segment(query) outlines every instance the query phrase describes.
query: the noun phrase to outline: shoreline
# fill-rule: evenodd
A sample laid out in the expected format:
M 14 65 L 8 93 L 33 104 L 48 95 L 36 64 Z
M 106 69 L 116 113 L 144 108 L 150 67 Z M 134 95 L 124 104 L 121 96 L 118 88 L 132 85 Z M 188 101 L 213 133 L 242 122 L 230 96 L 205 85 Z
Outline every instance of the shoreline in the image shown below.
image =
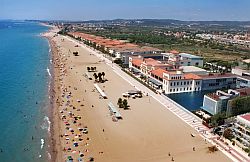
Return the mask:
M 56 92 L 56 87 L 58 87 L 58 83 L 56 78 L 60 77 L 59 76 L 59 72 L 55 67 L 55 59 L 58 54 L 58 50 L 56 45 L 52 38 L 51 34 L 54 34 L 53 30 L 58 29 L 54 26 L 52 26 L 41 23 L 41 25 L 45 26 L 50 27 L 48 31 L 46 32 L 41 34 L 42 36 L 43 37 L 47 39 L 49 45 L 50 61 L 50 66 L 48 67 L 51 73 L 49 85 L 49 104 L 50 109 L 49 114 L 48 114 L 51 120 L 51 128 L 49 140 L 49 146 L 50 146 L 48 151 L 50 155 L 50 159 L 47 160 L 54 162 L 59 161 L 57 162 L 61 161 L 60 156 L 61 145 L 59 137 L 60 128 L 59 119 L 57 108 L 59 107 L 58 103 L 56 102 L 56 98 L 59 98 L 58 95 L 61 92 Z

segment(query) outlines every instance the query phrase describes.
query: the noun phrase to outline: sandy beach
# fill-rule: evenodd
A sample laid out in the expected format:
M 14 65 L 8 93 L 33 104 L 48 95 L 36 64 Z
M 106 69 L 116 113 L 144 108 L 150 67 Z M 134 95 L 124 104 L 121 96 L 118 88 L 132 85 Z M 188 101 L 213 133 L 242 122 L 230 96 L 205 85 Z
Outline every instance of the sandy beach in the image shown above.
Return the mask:
M 107 103 L 111 102 L 117 107 L 118 98 L 123 98 L 122 93 L 135 88 L 128 83 L 114 72 L 113 69 L 83 47 L 76 47 L 76 44 L 59 35 L 55 35 L 56 30 L 52 30 L 44 35 L 49 39 L 52 51 L 53 73 L 54 80 L 51 95 L 54 102 L 53 113 L 53 151 L 52 160 L 56 162 L 66 161 L 67 157 L 71 155 L 75 162 L 80 157 L 86 161 L 93 157 L 94 161 L 107 162 L 141 162 L 162 162 L 168 161 L 189 162 L 202 161 L 204 162 L 217 161 L 223 162 L 232 161 L 219 151 L 212 153 L 208 152 L 208 146 L 212 146 L 199 136 L 191 137 L 190 133 L 195 132 L 195 130 L 182 121 L 154 99 L 149 96 L 134 99 L 130 98 L 128 100 L 129 109 L 127 110 L 117 108 L 124 119 L 113 122 Z M 103 83 L 97 83 L 100 87 L 107 95 L 108 99 L 103 99 L 94 87 L 94 76 L 92 81 L 84 75 L 87 71 L 87 67 L 96 67 L 96 73 L 101 72 L 106 72 L 104 77 L 107 81 Z M 76 50 L 79 54 L 79 56 L 72 55 Z M 89 132 L 83 132 L 84 127 Z M 89 72 L 90 76 L 93 76 L 93 72 Z

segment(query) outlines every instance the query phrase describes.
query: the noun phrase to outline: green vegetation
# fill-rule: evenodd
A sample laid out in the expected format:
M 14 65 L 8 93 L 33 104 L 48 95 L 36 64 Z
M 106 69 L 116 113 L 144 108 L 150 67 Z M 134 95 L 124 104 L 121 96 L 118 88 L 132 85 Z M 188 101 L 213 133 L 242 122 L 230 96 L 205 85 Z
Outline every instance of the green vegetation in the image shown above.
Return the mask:
M 101 30 L 86 30 L 82 29 L 78 31 L 105 37 L 113 39 L 118 39 L 137 44 L 142 45 L 146 45 L 158 48 L 166 51 L 175 50 L 182 52 L 192 53 L 204 57 L 208 61 L 215 60 L 234 61 L 242 58 L 249 57 L 250 49 L 239 45 L 228 44 L 228 45 L 223 44 L 210 40 L 201 40 L 195 36 L 196 34 L 201 33 L 206 31 L 196 31 L 189 29 L 184 28 L 178 29 L 174 28 L 145 26 L 113 26 L 109 27 L 105 27 Z M 180 31 L 185 33 L 186 37 L 177 36 L 174 34 Z
M 232 130 L 229 128 L 228 128 L 224 130 L 223 136 L 228 139 L 231 140 L 235 137 L 234 136 Z
M 212 116 L 211 118 L 211 122 L 212 126 L 217 126 L 225 124 L 224 123 L 225 118 L 226 120 L 226 113 L 222 112 L 224 113 L 218 113 Z
M 130 107 L 128 105 L 128 101 L 126 99 L 122 100 L 123 99 L 119 98 L 117 104 L 119 107 L 120 108 L 128 109 L 126 108 Z
M 234 116 L 241 114 L 246 113 L 250 111 L 250 96 L 245 96 L 247 97 L 239 97 L 232 99 L 231 103 L 232 109 L 232 114 L 229 115 Z

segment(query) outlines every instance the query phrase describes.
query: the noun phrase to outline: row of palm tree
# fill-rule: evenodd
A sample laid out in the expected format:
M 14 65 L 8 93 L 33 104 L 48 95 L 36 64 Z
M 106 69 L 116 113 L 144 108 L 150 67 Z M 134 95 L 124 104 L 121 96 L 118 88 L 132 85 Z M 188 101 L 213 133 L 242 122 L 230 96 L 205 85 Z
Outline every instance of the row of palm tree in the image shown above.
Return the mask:
M 128 105 L 128 101 L 126 99 L 122 100 L 123 99 L 119 98 L 117 104 L 119 107 L 120 108 L 128 109 L 126 108 L 130 107 Z
M 87 71 L 90 72 L 95 72 L 96 71 L 96 67 L 87 67 Z
M 99 74 L 95 73 L 93 75 L 96 81 L 98 80 L 98 82 L 102 83 L 104 80 L 105 72 L 101 72 L 97 73 Z

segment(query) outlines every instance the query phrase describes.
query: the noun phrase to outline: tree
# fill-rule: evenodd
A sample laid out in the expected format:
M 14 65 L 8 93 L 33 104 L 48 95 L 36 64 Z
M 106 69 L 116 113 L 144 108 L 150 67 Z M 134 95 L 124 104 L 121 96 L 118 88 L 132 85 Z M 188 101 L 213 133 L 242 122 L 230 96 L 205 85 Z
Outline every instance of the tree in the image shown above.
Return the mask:
M 104 81 L 105 72 L 102 72 L 103 79 Z
M 93 75 L 96 81 L 98 78 L 98 76 L 95 72 Z
M 214 126 L 216 126 L 224 124 L 224 120 L 226 119 L 226 114 L 224 113 L 218 113 L 214 115 L 213 115 L 211 119 L 211 124 Z
M 96 67 L 94 67 L 94 71 L 96 71 Z
M 233 134 L 232 130 L 230 128 L 226 128 L 228 129 L 225 129 L 223 133 L 223 137 L 224 137 L 230 140 L 234 137 Z
M 123 108 L 123 102 L 121 98 L 119 98 L 117 104 L 119 107 L 119 108 Z
M 89 72 L 90 71 L 90 67 L 87 67 L 87 71 Z
M 98 73 L 99 81 L 100 82 L 102 82 L 102 73 Z
M 94 71 L 94 67 L 91 67 L 91 71 Z
M 127 109 L 128 107 L 128 101 L 125 99 L 122 101 L 124 109 Z

